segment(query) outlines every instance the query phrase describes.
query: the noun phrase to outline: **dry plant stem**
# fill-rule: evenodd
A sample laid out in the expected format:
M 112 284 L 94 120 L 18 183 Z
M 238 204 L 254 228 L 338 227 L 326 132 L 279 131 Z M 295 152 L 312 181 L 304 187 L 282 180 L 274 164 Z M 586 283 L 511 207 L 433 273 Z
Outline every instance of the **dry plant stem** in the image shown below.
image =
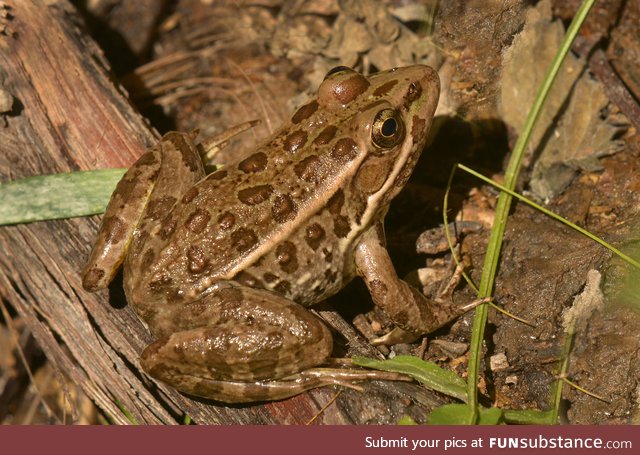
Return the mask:
M 14 344 L 21 362 L 29 378 L 30 383 L 34 390 L 37 400 L 34 400 L 35 405 L 42 405 L 50 418 L 53 417 L 59 422 L 64 422 L 64 420 L 61 421 L 57 415 L 51 410 L 39 389 L 35 381 L 28 361 L 21 346 L 17 332 L 13 326 L 12 319 L 4 303 L 0 299 L 0 310 L 9 330 L 9 332 L 14 339 Z M 21 423 L 29 423 L 29 420 L 27 420 Z

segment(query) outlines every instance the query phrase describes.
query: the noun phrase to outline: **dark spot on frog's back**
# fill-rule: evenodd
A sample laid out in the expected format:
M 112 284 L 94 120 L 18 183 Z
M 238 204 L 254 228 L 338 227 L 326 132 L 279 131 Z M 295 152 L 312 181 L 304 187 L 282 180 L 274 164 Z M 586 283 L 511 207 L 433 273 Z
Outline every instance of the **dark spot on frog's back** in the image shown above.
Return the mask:
M 222 169 L 215 172 L 207 176 L 206 180 L 221 180 L 225 178 L 228 174 L 228 172 L 226 169 Z
M 334 232 L 336 236 L 340 238 L 344 238 L 348 235 L 351 230 L 349 220 L 346 216 L 339 215 L 334 218 Z
M 373 95 L 377 97 L 386 95 L 393 87 L 397 85 L 398 81 L 399 80 L 395 79 L 387 82 L 376 89 L 373 93 Z
M 219 223 L 221 229 L 226 230 L 230 229 L 234 226 L 235 222 L 235 216 L 230 212 L 227 211 L 218 216 L 217 222 Z
M 268 185 L 259 185 L 252 187 L 246 188 L 238 192 L 238 199 L 243 203 L 247 205 L 256 205 L 261 203 L 265 201 L 270 197 L 273 192 L 273 186 L 266 184 Z
M 313 182 L 317 181 L 319 168 L 320 168 L 320 160 L 318 156 L 314 155 L 311 155 L 306 157 L 299 162 L 294 166 L 294 171 L 297 176 L 301 179 L 307 182 Z
M 176 220 L 168 217 L 162 221 L 160 230 L 158 234 L 162 240 L 166 240 L 172 235 L 176 228 L 177 224 Z
M 295 215 L 296 211 L 296 207 L 294 202 L 292 198 L 289 194 L 283 194 L 276 197 L 273 203 L 272 210 L 272 215 L 275 221 L 279 223 L 283 223 L 292 219 Z
M 140 177 L 140 173 L 138 170 L 137 175 L 131 175 L 127 174 L 119 181 L 113 194 L 113 198 L 119 197 L 126 201 L 132 201 L 142 197 L 147 191 L 140 191 L 141 184 Z M 158 175 L 156 174 L 154 178 Z
M 323 145 L 329 143 L 334 137 L 337 131 L 337 127 L 333 125 L 329 125 L 322 130 L 314 140 L 313 143 L 317 145 Z
M 333 90 L 334 97 L 342 104 L 345 105 L 349 103 L 355 99 L 369 88 L 370 83 L 364 76 L 357 74 L 345 80 L 335 86 Z
M 195 234 L 199 234 L 204 231 L 211 217 L 210 213 L 203 209 L 199 208 L 190 214 L 185 223 L 187 229 Z
M 414 115 L 412 121 L 412 126 L 411 133 L 414 144 L 419 142 L 423 139 L 425 131 L 426 120 Z
M 247 228 L 239 228 L 231 234 L 232 247 L 236 249 L 238 252 L 242 253 L 247 251 L 257 244 L 258 240 L 257 236 L 254 231 Z
M 275 282 L 278 280 L 278 276 L 270 272 L 265 272 L 263 275 L 263 279 L 266 283 L 270 284 Z
M 285 151 L 290 153 L 294 153 L 304 146 L 307 141 L 307 132 L 300 130 L 293 132 L 287 136 L 284 140 L 283 145 Z
M 181 200 L 183 204 L 184 203 L 189 203 L 197 196 L 199 192 L 198 188 L 194 186 L 194 187 L 190 188 L 183 196 Z
M 150 235 L 148 231 L 144 229 L 138 231 L 134 235 L 128 251 L 133 255 L 140 255 L 145 246 L 148 239 Z
M 319 246 L 325 237 L 325 232 L 323 228 L 317 223 L 313 223 L 306 228 L 305 235 L 305 240 L 309 247 L 315 251 Z
M 209 263 L 209 261 L 203 249 L 196 245 L 192 245 L 187 252 L 188 264 L 188 268 L 189 272 L 193 274 L 197 274 L 203 272 Z
M 264 288 L 262 282 L 257 278 L 251 274 L 245 271 L 242 271 L 233 277 L 233 281 L 234 281 L 242 285 L 247 286 L 253 288 Z
M 309 103 L 300 107 L 296 112 L 291 119 L 292 123 L 297 124 L 304 120 L 308 118 L 315 113 L 319 106 L 317 101 L 314 100 Z
M 291 241 L 285 241 L 277 246 L 275 254 L 276 254 L 276 258 L 282 270 L 287 273 L 291 273 L 295 272 L 298 268 L 298 264 L 296 247 Z
M 158 220 L 162 218 L 168 214 L 175 203 L 177 199 L 171 196 L 163 196 L 159 198 L 149 201 L 147 205 L 146 212 L 146 216 L 153 220 Z
M 336 159 L 341 160 L 351 160 L 357 156 L 358 150 L 357 145 L 353 139 L 349 138 L 340 138 L 336 143 L 333 148 L 331 152 L 331 156 Z
M 326 207 L 329 212 L 333 215 L 339 214 L 343 205 L 345 200 L 344 193 L 342 189 L 338 189 L 331 197 L 327 203 Z
M 116 216 L 111 216 L 104 218 L 102 229 L 105 233 L 106 237 L 105 241 L 110 244 L 117 243 L 121 242 L 124 238 L 126 233 L 126 227 L 124 221 L 120 218 Z
M 268 161 L 266 154 L 262 152 L 257 152 L 242 161 L 238 164 L 238 169 L 245 173 L 254 173 L 263 171 L 266 168 Z
M 287 296 L 291 291 L 291 285 L 290 281 L 282 280 L 274 287 L 274 291 L 279 294 Z

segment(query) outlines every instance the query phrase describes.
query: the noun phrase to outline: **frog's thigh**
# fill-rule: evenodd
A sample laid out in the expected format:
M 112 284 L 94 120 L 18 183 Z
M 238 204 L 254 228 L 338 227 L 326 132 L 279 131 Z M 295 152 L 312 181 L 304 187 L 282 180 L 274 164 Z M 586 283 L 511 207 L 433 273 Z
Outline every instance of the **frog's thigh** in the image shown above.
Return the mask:
M 428 299 L 416 289 L 400 279 L 397 275 L 389 255 L 378 233 L 383 231 L 374 227 L 364 235 L 356 250 L 356 265 L 358 273 L 364 280 L 375 304 L 379 307 L 401 328 L 415 335 L 422 335 L 433 331 L 457 317 L 466 310 L 459 310 L 451 305 L 435 302 Z
M 95 245 L 82 274 L 85 289 L 94 291 L 105 288 L 113 278 L 124 259 L 134 230 L 140 227 L 141 220 L 156 218 L 153 222 L 159 222 L 154 214 L 169 209 L 178 198 L 204 176 L 204 169 L 194 140 L 195 134 L 170 132 L 138 159 L 120 180 L 112 195 L 104 214 Z
M 166 334 L 144 350 L 141 361 L 143 368 L 151 375 L 187 393 L 229 401 L 216 392 L 224 384 L 227 389 L 234 387 L 233 383 L 265 381 L 281 378 L 323 363 L 332 352 L 332 340 L 330 332 L 322 322 L 303 307 L 276 294 L 266 291 L 244 287 L 233 283 L 221 283 L 211 292 L 197 301 L 180 308 L 171 317 L 173 328 L 165 326 L 160 329 Z

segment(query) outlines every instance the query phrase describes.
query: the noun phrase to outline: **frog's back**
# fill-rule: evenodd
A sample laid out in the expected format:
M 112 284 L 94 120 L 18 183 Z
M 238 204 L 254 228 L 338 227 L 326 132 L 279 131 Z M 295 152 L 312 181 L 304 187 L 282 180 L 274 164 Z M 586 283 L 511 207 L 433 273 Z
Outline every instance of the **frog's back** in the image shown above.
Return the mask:
M 292 284 L 306 274 L 312 276 L 319 263 L 333 281 L 341 274 L 343 265 L 339 254 L 331 254 L 350 232 L 353 218 L 344 208 L 345 192 L 340 178 L 349 167 L 358 165 L 358 146 L 351 137 L 334 138 L 339 129 L 330 123 L 312 135 L 302 127 L 289 129 L 282 135 L 278 135 L 243 161 L 212 173 L 184 194 L 172 210 L 144 243 L 144 251 L 128 258 L 129 267 L 138 271 L 143 282 L 152 290 L 180 286 L 200 292 L 218 280 L 233 279 L 254 286 L 272 288 L 285 295 L 291 292 Z
M 204 291 L 219 280 L 234 280 L 255 287 L 271 289 L 304 304 L 311 304 L 338 291 L 355 273 L 351 250 L 359 235 L 371 226 L 385 211 L 381 206 L 373 215 L 367 209 L 367 199 L 352 182 L 370 154 L 371 117 L 388 103 L 387 95 L 399 81 L 390 77 L 372 86 L 371 79 L 353 72 L 344 75 L 337 84 L 322 83 L 318 97 L 300 108 L 287 125 L 246 159 L 210 174 L 181 196 L 170 212 L 145 239 L 133 241 L 134 254 L 129 254 L 125 267 L 139 273 L 135 285 L 152 293 L 171 293 L 188 299 Z M 376 173 L 366 172 L 364 185 L 382 185 L 393 166 L 375 166 Z

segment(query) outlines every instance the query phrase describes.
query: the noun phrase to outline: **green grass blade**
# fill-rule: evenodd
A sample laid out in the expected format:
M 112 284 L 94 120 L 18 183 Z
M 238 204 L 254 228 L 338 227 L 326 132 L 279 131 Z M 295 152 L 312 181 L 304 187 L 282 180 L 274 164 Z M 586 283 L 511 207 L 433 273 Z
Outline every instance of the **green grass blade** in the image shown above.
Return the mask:
M 99 170 L 86 171 L 29 177 L 11 182 L 0 184 L 0 225 L 23 223 L 46 220 L 68 218 L 98 214 L 103 212 L 117 183 L 125 173 L 126 169 L 103 169 Z
M 550 410 L 548 411 L 526 410 L 504 410 L 503 415 L 505 422 L 511 424 L 543 425 L 549 425 L 556 424 L 557 420 L 554 416 L 554 411 Z
M 428 415 L 428 425 L 454 425 L 467 424 L 472 417 L 470 409 L 467 405 L 461 404 L 448 404 L 435 409 Z M 481 425 L 496 425 L 503 422 L 503 410 L 493 407 L 491 408 L 480 408 L 478 415 L 478 419 L 477 423 Z
M 413 356 L 400 355 L 388 360 L 378 360 L 361 357 L 355 357 L 352 359 L 353 363 L 360 366 L 409 375 L 429 388 L 458 399 L 466 401 L 466 381 L 453 372 L 444 369 L 432 362 L 428 362 Z
M 397 423 L 397 425 L 414 426 L 418 424 L 410 417 L 410 416 L 404 415 Z
M 546 77 L 541 86 L 527 118 L 522 132 L 518 138 L 505 172 L 505 187 L 510 190 L 514 189 L 527 145 L 534 127 L 539 117 L 551 87 L 568 52 L 579 30 L 595 0 L 584 0 L 577 12 L 551 65 Z M 494 224 L 492 229 L 483 267 L 478 298 L 490 297 L 493 289 L 502 242 L 508 214 L 511 204 L 512 196 L 502 191 L 498 199 Z M 473 323 L 468 372 L 468 405 L 473 410 L 472 421 L 468 423 L 474 423 L 477 419 L 478 400 L 477 393 L 477 387 L 482 354 L 482 345 L 488 312 L 488 305 L 481 305 L 476 310 Z
M 466 405 L 457 403 L 455 404 L 448 404 L 434 409 L 428 416 L 427 421 L 429 425 L 461 425 L 466 423 L 473 417 L 469 415 L 471 409 Z

